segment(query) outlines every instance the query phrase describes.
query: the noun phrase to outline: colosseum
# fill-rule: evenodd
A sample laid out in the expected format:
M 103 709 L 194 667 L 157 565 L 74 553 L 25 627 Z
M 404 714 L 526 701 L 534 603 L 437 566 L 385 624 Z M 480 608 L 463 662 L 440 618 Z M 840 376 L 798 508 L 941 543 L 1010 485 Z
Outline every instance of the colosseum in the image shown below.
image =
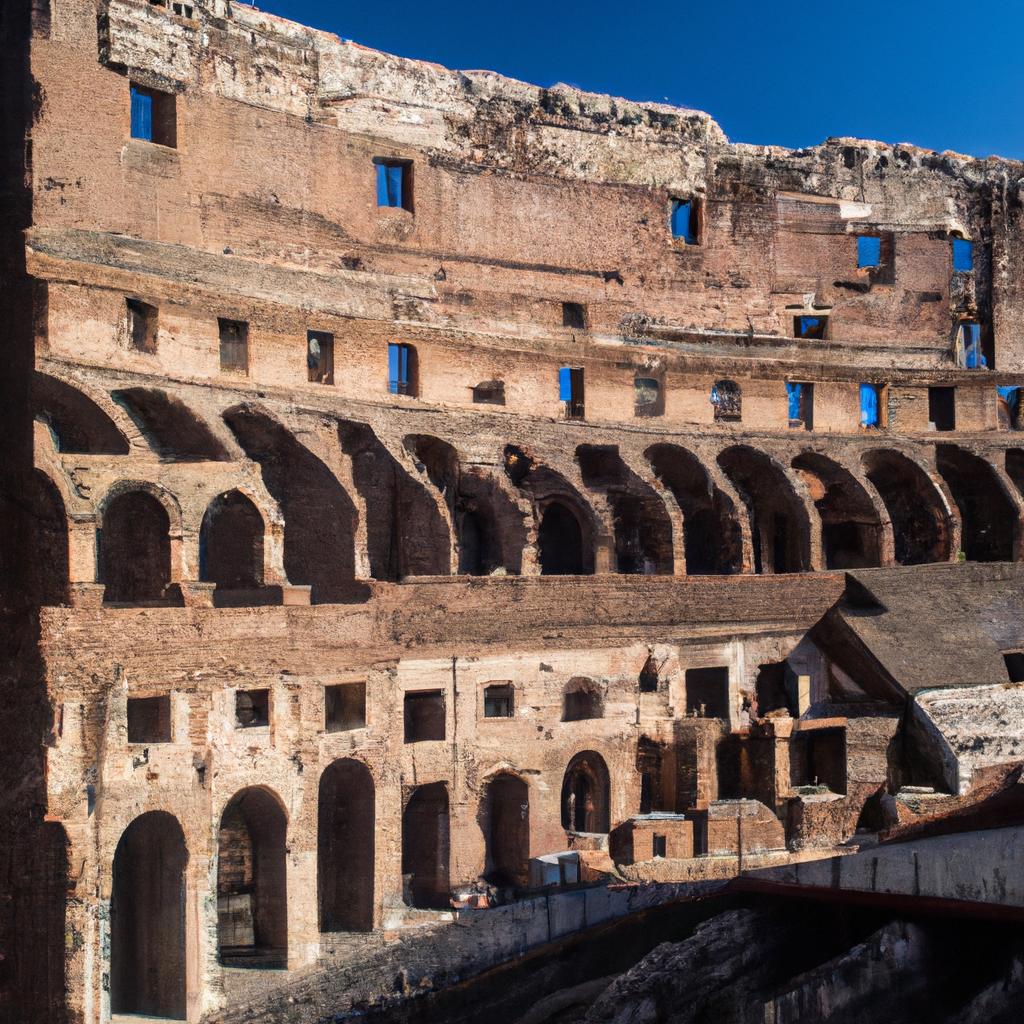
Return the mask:
M 543 943 L 711 880 L 849 854 L 936 808 L 963 808 L 996 767 L 1024 757 L 1024 445 L 1017 441 L 1024 372 L 1024 164 L 841 137 L 800 151 L 731 143 L 710 115 L 397 58 L 228 0 L 8 0 L 3 6 L 0 264 L 4 278 L 3 654 L 0 1016 L 19 1022 L 334 1020 L 375 1000 L 374 963 L 408 993 L 419 984 L 416 957 L 448 958 L 451 976 Z

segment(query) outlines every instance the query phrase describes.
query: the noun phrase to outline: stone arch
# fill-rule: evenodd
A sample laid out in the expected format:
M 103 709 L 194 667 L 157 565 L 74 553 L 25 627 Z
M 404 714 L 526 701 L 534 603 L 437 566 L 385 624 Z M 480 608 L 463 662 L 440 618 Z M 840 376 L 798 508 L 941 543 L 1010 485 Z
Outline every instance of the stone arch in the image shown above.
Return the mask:
M 405 879 L 406 902 L 413 907 L 429 909 L 447 909 L 450 905 L 449 857 L 450 850 L 449 798 L 446 782 L 437 782 L 415 787 L 408 796 L 402 815 L 402 872 Z
M 733 574 L 741 572 L 743 559 L 742 531 L 732 499 L 715 485 L 707 469 L 693 453 L 676 445 L 656 444 L 644 453 L 656 475 L 671 492 L 683 513 L 684 545 L 687 575 Z
M 588 750 L 579 753 L 571 759 L 564 774 L 561 795 L 562 824 L 565 831 L 605 834 L 610 831 L 610 778 L 606 762 L 599 753 Z
M 109 491 L 102 505 L 101 529 L 98 535 L 98 560 L 100 580 L 105 586 L 104 601 L 110 603 L 139 603 L 165 600 L 172 579 L 171 562 L 171 522 L 166 503 L 156 496 L 153 488 L 142 485 L 123 484 Z
M 573 677 L 566 684 L 563 690 L 563 703 L 562 722 L 568 722 L 604 718 L 604 695 L 601 686 L 594 680 L 584 677 Z
M 337 428 L 343 451 L 351 458 L 355 485 L 365 502 L 367 513 L 367 542 L 370 571 L 375 579 L 398 580 L 408 576 L 447 575 L 451 570 L 452 539 L 449 528 L 433 497 L 423 484 L 413 478 L 367 424 L 342 420 Z
M 375 787 L 371 773 L 363 762 L 350 758 L 344 758 L 331 763 L 321 775 L 318 793 L 318 889 L 319 925 L 322 932 L 372 930 L 374 921 L 375 865 Z
M 480 576 L 487 575 L 502 567 L 509 574 L 521 573 L 523 549 L 526 543 L 526 532 L 522 514 L 489 473 L 478 467 L 463 465 L 454 446 L 431 435 L 409 435 L 404 440 L 405 447 L 423 468 L 447 505 L 457 540 L 459 574 Z
M 947 507 L 940 492 L 928 472 L 916 462 L 902 453 L 891 449 L 874 449 L 863 454 L 861 460 L 867 477 L 878 492 L 887 510 L 893 528 L 895 561 L 902 565 L 915 565 L 949 560 L 952 553 L 954 527 Z
M 33 377 L 32 399 L 36 417 L 48 426 L 54 439 L 56 450 L 61 453 L 124 455 L 129 453 L 130 447 L 127 438 L 108 413 L 95 401 L 78 388 L 56 377 L 36 371 Z
M 563 475 L 535 460 L 521 448 L 508 444 L 504 454 L 505 471 L 510 481 L 530 498 L 537 527 L 537 543 L 541 575 L 588 575 L 594 573 L 596 543 L 602 527 L 593 508 Z
M 262 586 L 264 581 L 264 554 L 265 522 L 257 506 L 245 495 L 236 489 L 220 494 L 211 501 L 204 515 L 200 530 L 199 549 L 200 579 L 217 585 L 218 590 L 254 590 Z
M 240 967 L 287 967 L 287 867 L 286 862 L 287 816 L 278 795 L 263 786 L 251 786 L 236 793 L 225 807 L 220 820 L 217 861 L 218 941 L 220 960 L 225 965 Z
M 125 409 L 151 447 L 163 461 L 176 462 L 209 461 L 231 461 L 231 456 L 225 447 L 199 415 L 178 398 L 159 389 L 139 387 L 115 390 L 111 393 L 112 399 Z
M 527 782 L 518 775 L 509 771 L 498 771 L 486 781 L 479 809 L 478 820 L 485 839 L 485 860 L 483 877 L 493 885 L 525 887 L 529 882 L 530 825 L 529 812 L 529 788 Z
M 266 487 L 279 506 L 284 520 L 284 571 L 290 583 L 312 586 L 311 600 L 316 603 L 345 601 L 354 594 L 356 509 L 350 497 L 330 469 L 281 424 L 257 407 L 242 404 L 224 412 L 224 419 L 249 457 L 259 464 Z
M 591 489 L 605 496 L 612 511 L 617 572 L 629 574 L 672 574 L 674 567 L 672 524 L 664 501 L 656 491 L 632 471 L 622 458 L 616 445 L 579 445 L 576 450 L 576 457 L 584 483 Z
M 186 1015 L 186 994 L 185 873 L 188 857 L 184 834 L 176 817 L 163 811 L 150 811 L 133 820 L 121 835 L 113 857 L 110 920 L 110 997 L 112 1013 L 184 1019 Z
M 968 561 L 1013 561 L 1015 527 L 1019 519 L 1018 509 L 1005 490 L 994 468 L 986 459 L 958 446 L 947 444 L 938 444 L 936 454 L 937 468 L 950 490 L 960 512 L 961 522 L 961 547 Z
M 875 567 L 882 565 L 883 538 L 882 518 L 867 490 L 850 472 L 831 459 L 817 452 L 806 451 L 792 459 L 792 466 L 801 476 L 818 511 L 822 526 L 822 551 L 826 569 L 841 569 Z
M 736 445 L 723 450 L 718 457 L 719 464 L 738 490 L 748 509 L 754 554 L 754 572 L 759 573 L 786 573 L 807 571 L 810 566 L 810 524 L 806 509 L 782 467 L 767 454 L 745 445 Z
M 29 550 L 27 554 L 27 579 L 33 602 L 40 605 L 58 605 L 66 603 L 68 597 L 69 575 L 69 543 L 68 518 L 60 490 L 46 473 L 37 468 L 33 471 L 25 498 L 28 514 L 26 520 L 29 532 Z

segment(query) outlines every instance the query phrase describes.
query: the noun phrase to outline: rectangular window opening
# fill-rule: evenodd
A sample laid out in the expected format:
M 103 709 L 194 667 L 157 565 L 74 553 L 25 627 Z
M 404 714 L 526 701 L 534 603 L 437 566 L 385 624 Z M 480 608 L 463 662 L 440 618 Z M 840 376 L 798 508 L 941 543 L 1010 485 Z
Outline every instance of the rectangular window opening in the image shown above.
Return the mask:
M 220 365 L 222 371 L 248 373 L 248 323 L 219 317 Z
M 565 417 L 571 419 L 583 419 L 585 411 L 584 400 L 584 372 L 582 368 L 562 367 L 559 371 L 559 399 L 564 405 Z
M 1020 682 L 1024 682 L 1024 652 L 1018 651 L 1013 652 L 1004 652 L 1003 657 L 1009 680 L 1016 683 Z
M 484 718 L 512 718 L 514 713 L 514 690 L 511 683 L 487 685 L 484 690 Z
M 634 380 L 634 412 L 636 417 L 651 417 L 663 415 L 664 411 L 664 400 L 663 391 L 660 381 L 656 378 L 637 376 Z
M 337 732 L 348 731 L 365 727 L 366 723 L 366 682 L 355 682 L 345 684 L 329 685 L 324 687 L 325 705 L 325 728 L 327 732 Z
M 652 856 L 655 857 L 665 858 L 667 855 L 667 839 L 666 835 L 660 834 L 653 834 L 652 843 Z
M 131 347 L 137 351 L 153 354 L 157 349 L 158 311 L 156 307 L 135 299 L 127 298 L 126 303 L 128 326 L 128 336 Z
M 270 698 L 270 691 L 266 689 L 240 690 L 235 693 L 235 724 L 237 728 L 256 728 L 269 726 Z
M 688 245 L 699 245 L 700 216 L 700 204 L 698 200 L 673 198 L 670 203 L 670 224 L 672 237 Z
M 388 386 L 390 393 L 411 396 L 416 396 L 418 392 L 418 366 L 415 348 L 411 345 L 399 343 L 390 343 L 388 347 Z
M 472 400 L 474 404 L 487 404 L 505 406 L 505 386 L 502 380 L 489 380 L 480 382 L 472 388 Z
M 863 429 L 877 429 L 885 426 L 885 412 L 883 400 L 885 392 L 882 386 L 870 383 L 862 383 L 859 388 L 860 404 L 860 424 Z
M 130 87 L 131 111 L 131 138 L 150 142 L 174 149 L 177 143 L 176 124 L 176 95 L 153 89 L 132 83 Z
M 786 382 L 787 395 L 789 428 L 795 429 L 813 430 L 813 406 L 814 384 L 801 382 Z
M 794 316 L 794 337 L 811 340 L 825 340 L 828 336 L 828 316 L 806 315 Z
M 965 320 L 960 322 L 957 328 L 956 351 L 956 360 L 958 365 L 968 369 L 988 369 L 988 361 L 984 352 L 982 344 L 981 324 L 973 320 Z
M 170 696 L 156 696 L 152 697 L 127 698 L 127 734 L 128 742 L 142 744 L 169 743 L 172 739 L 171 727 Z
M 1017 386 L 997 386 L 997 393 L 998 421 L 1000 429 L 1017 430 L 1020 426 L 1021 388 Z
M 875 269 L 881 267 L 881 245 L 882 241 L 880 236 L 857 236 L 857 265 L 859 269 Z
M 330 385 L 334 383 L 334 337 L 330 333 L 314 331 L 307 331 L 307 369 L 309 382 Z
M 585 305 L 575 302 L 562 302 L 562 321 L 563 327 L 581 330 L 587 329 L 587 314 Z
M 938 431 L 955 431 L 955 388 L 949 387 L 929 387 L 928 392 L 929 418 L 931 429 Z
M 719 667 L 693 668 L 685 670 L 686 701 L 688 714 L 700 717 L 729 720 L 729 669 L 726 665 Z
M 412 213 L 413 208 L 412 169 L 412 161 L 375 158 L 377 199 L 377 207 L 402 208 Z
M 174 1 L 172 7 L 173 13 L 181 17 L 188 19 L 193 19 L 194 11 L 192 4 Z
M 954 272 L 972 272 L 974 268 L 974 245 L 972 241 L 959 238 L 952 238 L 952 259 Z
M 404 700 L 404 743 L 445 740 L 445 705 L 444 692 L 440 690 L 406 692 Z

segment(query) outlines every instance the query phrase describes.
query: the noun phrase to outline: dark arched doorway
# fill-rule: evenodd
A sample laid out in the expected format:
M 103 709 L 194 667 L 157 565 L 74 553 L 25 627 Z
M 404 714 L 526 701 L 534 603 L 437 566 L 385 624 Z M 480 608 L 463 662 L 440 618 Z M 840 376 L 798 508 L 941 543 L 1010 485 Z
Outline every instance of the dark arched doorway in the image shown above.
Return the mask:
M 67 600 L 69 573 L 69 544 L 67 518 L 62 498 L 56 486 L 46 474 L 36 468 L 26 498 L 28 514 L 27 521 L 30 532 L 30 549 L 27 555 L 27 581 L 34 601 L 41 605 L 59 605 Z
M 218 839 L 217 885 L 218 905 L 218 932 L 220 959 L 224 965 L 239 967 L 287 967 L 287 930 L 286 815 L 277 797 L 262 787 L 250 787 L 234 796 L 222 814 Z
M 249 590 L 258 588 L 263 584 L 264 528 L 263 518 L 253 503 L 240 492 L 233 490 L 219 496 L 212 501 L 204 516 L 200 533 L 200 580 L 216 583 L 223 590 Z
M 481 805 L 480 822 L 485 838 L 485 862 L 484 877 L 493 884 L 504 886 L 524 886 L 528 884 L 529 840 L 529 792 L 527 782 L 515 775 L 505 772 L 496 775 L 488 782 Z
M 538 532 L 538 545 L 542 575 L 579 575 L 584 573 L 583 543 L 581 526 L 577 517 L 568 507 L 554 500 L 544 510 Z
M 592 833 L 607 833 L 610 829 L 610 781 L 607 766 L 602 756 L 594 751 L 583 751 L 570 761 L 564 776 L 561 795 L 562 825 L 568 831 Z
M 880 449 L 865 453 L 862 460 L 866 475 L 878 492 L 886 508 L 893 528 L 895 561 L 902 565 L 913 565 L 944 561 L 950 558 L 950 524 L 948 515 L 938 490 L 926 471 L 914 461 L 897 451 Z
M 1014 528 L 1018 518 L 1017 509 L 1003 489 L 993 466 L 983 458 L 953 445 L 939 445 L 937 451 L 937 468 L 947 484 L 960 511 L 962 524 L 961 546 L 968 561 L 1011 561 L 1013 557 Z
M 449 826 L 449 801 L 446 783 L 439 782 L 418 787 L 412 791 L 403 813 L 402 824 L 402 869 L 406 901 L 413 907 L 443 909 L 450 907 L 449 861 L 450 851 Z
M 113 603 L 135 603 L 161 600 L 170 581 L 170 554 L 169 517 L 163 505 L 154 497 L 144 491 L 134 490 L 119 495 L 108 503 L 103 514 L 102 531 L 98 539 L 101 581 L 105 584 L 104 600 Z
M 320 931 L 372 931 L 374 912 L 375 838 L 375 794 L 373 780 L 369 770 L 362 762 L 347 758 L 332 763 L 321 776 L 318 803 L 318 886 Z
M 186 1018 L 185 931 L 185 873 L 188 857 L 182 827 L 171 814 L 155 810 L 137 817 L 122 834 L 114 854 L 110 919 L 110 996 L 112 1013 L 181 1019 Z

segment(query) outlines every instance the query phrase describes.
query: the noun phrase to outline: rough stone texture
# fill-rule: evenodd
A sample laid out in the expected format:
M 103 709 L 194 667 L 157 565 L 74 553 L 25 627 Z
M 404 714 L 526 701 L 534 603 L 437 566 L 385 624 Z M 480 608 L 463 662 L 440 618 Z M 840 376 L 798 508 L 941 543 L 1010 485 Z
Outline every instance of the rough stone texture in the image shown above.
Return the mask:
M 228 1016 L 243 1002 L 276 1007 L 297 971 L 317 986 L 447 907 L 450 895 L 514 890 L 532 856 L 603 846 L 606 832 L 645 811 L 682 815 L 696 855 L 677 860 L 680 878 L 714 877 L 768 851 L 832 848 L 873 822 L 869 804 L 921 780 L 964 789 L 975 766 L 1019 753 L 1017 692 L 1000 688 L 1003 652 L 1022 648 L 1018 560 L 1024 550 L 1024 463 L 999 385 L 1024 384 L 1022 165 L 845 138 L 800 151 L 731 144 L 708 114 L 465 73 L 379 53 L 225 0 L 9 0 L 2 6 L 0 292 L 5 333 L 2 586 L 2 805 L 0 1010 L 22 1017 L 100 1024 L 119 1012 Z M 154 95 L 164 142 L 131 137 L 131 86 Z M 377 206 L 375 159 L 406 167 L 406 205 Z M 958 655 L 958 706 L 917 694 L 934 684 L 936 660 Z M 958 325 L 977 319 L 987 368 L 958 365 Z M 954 388 L 952 430 L 930 430 L 929 387 Z M 886 265 L 857 269 L 857 234 L 882 235 Z M 388 344 L 412 346 L 410 380 L 390 388 Z M 862 428 L 859 395 L 862 383 L 880 387 L 880 424 Z M 812 408 L 791 423 L 785 383 L 813 384 Z M 693 202 L 695 237 L 671 237 L 672 201 Z M 974 241 L 974 270 L 953 271 L 951 241 Z M 801 315 L 829 318 L 825 338 L 793 337 Z M 584 396 L 560 398 L 559 369 L 582 371 Z M 867 609 L 875 592 L 874 633 L 849 625 Z M 567 910 L 560 935 L 582 923 Z

